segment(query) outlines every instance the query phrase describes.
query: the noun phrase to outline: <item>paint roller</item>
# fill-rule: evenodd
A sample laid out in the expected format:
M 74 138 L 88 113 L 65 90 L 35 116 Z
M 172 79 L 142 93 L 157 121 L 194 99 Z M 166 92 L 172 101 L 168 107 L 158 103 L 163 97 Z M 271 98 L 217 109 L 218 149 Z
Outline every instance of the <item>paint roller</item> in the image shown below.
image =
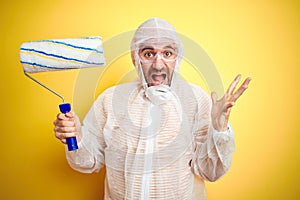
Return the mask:
M 57 96 L 61 98 L 63 103 L 59 105 L 59 109 L 63 114 L 70 112 L 72 106 L 68 103 L 65 103 L 63 96 L 59 94 L 52 89 L 43 84 L 28 74 L 29 73 L 33 73 L 55 71 L 62 70 L 86 68 L 96 67 L 100 67 L 105 66 L 105 61 L 102 44 L 102 38 L 98 36 L 91 37 L 76 38 L 64 39 L 40 40 L 27 42 L 23 43 L 20 48 L 20 61 L 23 67 L 24 73 L 26 76 L 32 80 L 48 90 Z M 66 139 L 69 152 L 78 149 L 76 137 L 71 137 Z

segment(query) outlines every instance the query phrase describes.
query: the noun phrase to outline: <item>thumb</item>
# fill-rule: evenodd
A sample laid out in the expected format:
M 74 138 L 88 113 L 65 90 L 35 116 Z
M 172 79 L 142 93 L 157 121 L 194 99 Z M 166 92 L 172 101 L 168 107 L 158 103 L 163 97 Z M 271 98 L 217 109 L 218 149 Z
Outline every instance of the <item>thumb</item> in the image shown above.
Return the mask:
M 77 117 L 76 113 L 73 111 L 71 111 L 67 113 L 66 112 L 65 116 L 72 119 Z
M 214 105 L 217 101 L 217 96 L 216 92 L 212 92 L 211 95 L 212 102 Z

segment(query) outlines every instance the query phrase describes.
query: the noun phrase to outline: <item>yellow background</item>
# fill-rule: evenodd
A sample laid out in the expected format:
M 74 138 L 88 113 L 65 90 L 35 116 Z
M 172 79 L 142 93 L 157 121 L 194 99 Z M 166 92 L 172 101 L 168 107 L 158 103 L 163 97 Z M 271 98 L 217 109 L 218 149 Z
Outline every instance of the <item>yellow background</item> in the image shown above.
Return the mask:
M 248 90 L 237 103 L 232 112 L 231 121 L 235 131 L 236 141 L 236 148 L 231 169 L 225 176 L 215 183 L 206 183 L 208 200 L 221 199 L 239 200 L 256 199 L 300 199 L 299 168 L 300 158 L 299 143 L 300 137 L 299 116 L 300 17 L 300 4 L 296 1 L 275 0 L 271 1 L 188 1 L 139 1 L 135 0 L 77 1 L 66 0 L 36 1 L 1 1 L 0 6 L 1 69 L 0 76 L 1 97 L 0 172 L 0 199 L 24 199 L 28 200 L 51 199 L 101 199 L 103 195 L 103 183 L 104 169 L 98 174 L 86 175 L 73 171 L 65 161 L 64 147 L 54 136 L 52 123 L 58 111 L 59 99 L 24 76 L 19 61 L 19 48 L 21 43 L 32 40 L 89 36 L 90 35 L 101 35 L 104 41 L 117 34 L 134 29 L 143 21 L 154 16 L 164 18 L 173 24 L 177 31 L 191 38 L 205 49 L 214 62 L 226 88 L 238 72 L 244 76 L 251 76 L 253 80 Z M 74 85 L 78 72 L 71 71 L 39 74 L 33 75 L 38 79 L 64 95 L 68 101 L 72 102 Z M 113 63 L 125 72 L 133 69 L 128 54 Z M 94 92 L 96 97 L 106 86 L 115 84 L 120 71 L 115 69 L 115 75 L 111 77 Z M 79 115 L 83 116 L 86 111 L 86 105 L 78 105 Z M 205 87 L 200 80 L 191 80 Z M 183 70 L 188 76 L 187 70 Z

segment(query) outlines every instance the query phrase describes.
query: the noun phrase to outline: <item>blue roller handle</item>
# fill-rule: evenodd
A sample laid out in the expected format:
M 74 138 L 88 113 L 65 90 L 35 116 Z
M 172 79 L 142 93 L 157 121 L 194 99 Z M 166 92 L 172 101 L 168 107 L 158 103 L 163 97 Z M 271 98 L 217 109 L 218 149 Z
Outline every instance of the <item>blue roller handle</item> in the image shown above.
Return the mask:
M 77 150 L 78 148 L 76 137 L 68 137 L 70 138 L 66 138 L 66 140 L 69 152 L 70 151 Z M 60 104 L 59 107 L 60 111 L 65 114 L 71 111 L 71 105 L 68 103 L 62 103 L 64 104 Z

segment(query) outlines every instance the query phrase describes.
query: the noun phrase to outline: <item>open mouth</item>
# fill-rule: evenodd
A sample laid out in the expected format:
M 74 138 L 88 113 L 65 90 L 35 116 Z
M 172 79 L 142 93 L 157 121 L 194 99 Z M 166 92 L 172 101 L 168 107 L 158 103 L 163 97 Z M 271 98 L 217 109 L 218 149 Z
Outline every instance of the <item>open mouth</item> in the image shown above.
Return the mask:
M 166 78 L 166 74 L 153 74 L 151 77 L 154 82 L 154 85 L 159 85 L 164 83 L 162 82 L 164 82 Z

